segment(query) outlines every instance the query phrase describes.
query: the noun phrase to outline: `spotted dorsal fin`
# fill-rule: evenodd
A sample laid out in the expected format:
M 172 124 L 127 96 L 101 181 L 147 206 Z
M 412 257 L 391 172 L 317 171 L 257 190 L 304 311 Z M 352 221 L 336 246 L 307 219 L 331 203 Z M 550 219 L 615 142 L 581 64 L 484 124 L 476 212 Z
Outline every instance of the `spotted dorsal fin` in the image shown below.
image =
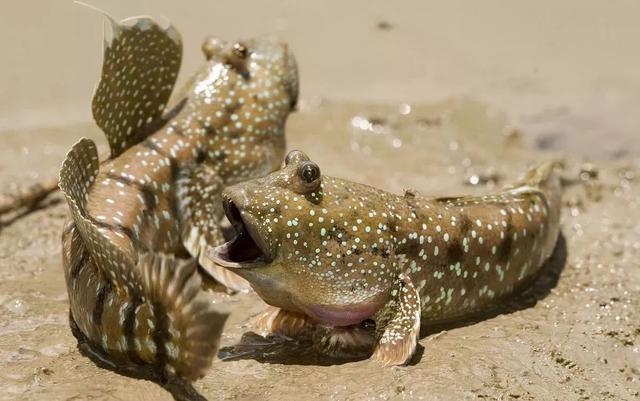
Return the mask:
M 87 212 L 87 206 L 88 196 L 98 174 L 99 162 L 95 142 L 83 137 L 68 153 L 63 163 L 60 173 L 59 185 L 67 201 L 74 222 L 86 247 L 105 277 L 113 281 L 117 288 L 128 292 L 132 290 L 140 292 L 141 288 L 132 288 L 133 284 L 142 282 L 140 277 L 134 277 L 135 273 L 133 267 L 136 261 L 136 257 L 132 250 L 122 246 L 127 241 L 121 241 L 120 246 L 116 241 L 116 233 L 106 227 L 102 227 L 95 222 Z
M 143 140 L 163 125 L 163 115 L 176 81 L 182 58 L 182 45 L 180 35 L 172 25 L 164 29 L 151 17 L 134 17 L 118 22 L 103 12 L 110 23 L 112 36 L 108 38 L 105 31 L 105 49 L 101 77 L 92 101 L 92 110 L 95 121 L 105 134 L 111 150 L 111 158 L 116 157 L 130 147 Z

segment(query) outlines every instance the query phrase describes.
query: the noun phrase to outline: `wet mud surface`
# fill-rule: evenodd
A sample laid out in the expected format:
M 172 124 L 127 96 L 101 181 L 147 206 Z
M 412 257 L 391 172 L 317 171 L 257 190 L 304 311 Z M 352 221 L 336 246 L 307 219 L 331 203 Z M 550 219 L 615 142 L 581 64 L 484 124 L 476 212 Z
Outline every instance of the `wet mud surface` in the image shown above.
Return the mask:
M 554 255 L 532 287 L 500 308 L 472 321 L 441 327 L 424 327 L 418 354 L 409 367 L 384 369 L 369 361 L 330 360 L 314 353 L 308 345 L 283 338 L 262 338 L 252 333 L 252 320 L 265 306 L 254 294 L 236 295 L 214 292 L 215 302 L 232 310 L 222 341 L 223 348 L 206 377 L 194 384 L 194 390 L 209 400 L 457 400 L 474 399 L 531 400 L 631 400 L 640 398 L 640 158 L 631 154 L 602 152 L 602 159 L 592 157 L 600 143 L 592 141 L 581 149 L 562 147 L 562 141 L 528 137 L 527 126 L 513 126 L 503 114 L 471 100 L 459 99 L 420 105 L 372 105 L 323 102 L 319 99 L 305 99 L 288 124 L 288 146 L 306 151 L 326 174 L 348 178 L 398 192 L 408 188 L 433 196 L 487 193 L 514 179 L 530 164 L 552 157 L 563 162 L 565 190 L 562 218 L 562 237 Z M 61 265 L 60 233 L 68 211 L 59 193 L 48 200 L 45 207 L 24 216 L 10 215 L 0 218 L 0 399 L 53 400 L 171 400 L 171 394 L 153 382 L 130 378 L 99 367 L 79 352 L 67 322 L 68 306 Z M 67 148 L 82 135 L 97 139 L 106 151 L 98 129 L 89 124 L 54 129 L 3 133 L 0 151 L 0 193 L 10 193 L 56 175 Z

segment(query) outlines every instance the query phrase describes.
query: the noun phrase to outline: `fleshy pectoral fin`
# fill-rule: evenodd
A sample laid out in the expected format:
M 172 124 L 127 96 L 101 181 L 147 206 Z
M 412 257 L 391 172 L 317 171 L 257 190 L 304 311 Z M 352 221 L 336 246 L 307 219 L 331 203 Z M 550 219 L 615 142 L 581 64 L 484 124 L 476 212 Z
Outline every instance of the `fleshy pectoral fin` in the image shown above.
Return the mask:
M 415 351 L 420 328 L 420 317 L 421 311 L 419 295 L 408 275 L 400 274 L 392 292 L 392 296 L 386 305 L 375 315 L 377 341 L 371 359 L 379 362 L 386 366 L 403 365 L 409 362 Z
M 315 350 L 321 354 L 336 358 L 357 358 L 370 356 L 373 345 L 373 337 L 371 331 L 359 325 L 340 327 L 330 327 L 319 325 L 306 315 L 271 306 L 269 306 L 255 319 L 255 325 L 259 333 L 264 336 L 278 334 L 291 338 L 303 338 L 310 335 Z
M 179 33 L 171 26 L 165 29 L 150 17 L 136 17 L 117 22 L 105 14 L 111 24 L 113 37 L 105 40 L 105 50 L 101 78 L 92 101 L 92 110 L 95 121 L 105 134 L 111 149 L 111 156 L 115 157 L 133 145 L 141 141 L 163 125 L 162 116 L 176 81 L 182 58 L 182 45 Z
M 313 336 L 313 345 L 316 350 L 323 354 L 336 358 L 365 358 L 370 355 L 374 344 L 374 338 L 372 331 L 367 329 L 361 325 L 351 325 L 353 326 L 333 327 L 317 326 Z
M 281 334 L 288 337 L 297 337 L 303 334 L 304 332 L 312 329 L 314 325 L 312 321 L 306 315 L 288 311 L 273 306 L 269 306 L 255 319 L 255 325 L 259 333 L 263 335 L 276 334 Z
M 225 242 L 220 223 L 225 219 L 221 196 L 223 185 L 222 181 L 215 170 L 207 165 L 201 164 L 184 170 L 180 175 L 177 182 L 178 214 L 184 246 L 191 255 L 198 260 L 200 265 L 206 273 L 226 287 L 235 291 L 245 291 L 250 289 L 249 283 L 237 275 L 213 263 L 206 255 L 206 250 L 210 247 L 219 245 Z

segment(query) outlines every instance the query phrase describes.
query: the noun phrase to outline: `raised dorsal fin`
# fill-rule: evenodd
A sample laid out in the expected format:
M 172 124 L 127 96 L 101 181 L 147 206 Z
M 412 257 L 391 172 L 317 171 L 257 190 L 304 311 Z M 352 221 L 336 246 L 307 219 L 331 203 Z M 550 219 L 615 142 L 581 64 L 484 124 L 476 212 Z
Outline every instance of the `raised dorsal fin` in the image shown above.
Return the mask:
M 182 58 L 182 44 L 179 32 L 171 25 L 164 29 L 151 17 L 134 17 L 118 22 L 103 11 L 111 26 L 112 35 L 108 38 L 105 31 L 105 49 L 101 77 L 92 100 L 92 111 L 95 121 L 105 134 L 111 150 L 111 158 L 116 157 L 130 147 L 143 140 L 163 125 L 163 115 L 176 81 Z
M 79 321 L 77 313 L 88 310 L 100 311 L 97 319 L 95 314 L 85 319 L 84 335 L 88 335 L 87 322 L 97 326 L 98 341 L 93 333 L 91 347 L 98 347 L 107 354 L 105 362 L 112 364 L 110 356 L 116 356 L 113 366 L 123 367 L 122 354 L 135 355 L 131 362 L 154 362 L 165 378 L 175 377 L 192 381 L 203 376 L 215 355 L 224 323 L 229 314 L 217 311 L 217 307 L 201 289 L 201 279 L 194 259 L 185 263 L 171 255 L 156 253 L 140 253 L 134 249 L 127 249 L 117 232 L 98 222 L 88 212 L 89 194 L 98 177 L 99 163 L 97 151 L 94 142 L 84 137 L 69 150 L 60 172 L 60 187 L 68 203 L 73 221 L 71 238 L 62 237 L 75 243 L 64 245 L 66 270 L 72 264 L 91 264 L 84 270 L 91 271 L 95 267 L 101 273 L 77 276 L 76 284 L 86 286 L 70 296 L 75 322 Z M 92 299 L 83 295 L 87 291 L 95 291 L 103 295 L 96 296 L 94 306 L 72 304 Z M 106 337 L 112 333 L 124 333 L 115 340 Z M 137 346 L 135 341 L 141 338 L 150 339 Z M 82 255 L 85 248 L 88 252 L 86 260 Z M 133 316 L 128 326 L 126 316 Z
M 99 170 L 99 161 L 95 144 L 91 139 L 81 138 L 67 154 L 60 171 L 59 186 L 68 203 L 72 218 L 79 232 L 85 246 L 101 271 L 117 288 L 128 291 L 134 290 L 140 292 L 140 288 L 131 288 L 132 284 L 140 283 L 141 279 L 134 276 L 135 272 L 133 268 L 137 256 L 129 249 L 125 249 L 113 241 L 115 233 L 107 227 L 99 226 L 87 212 L 87 206 L 90 189 L 95 183 Z

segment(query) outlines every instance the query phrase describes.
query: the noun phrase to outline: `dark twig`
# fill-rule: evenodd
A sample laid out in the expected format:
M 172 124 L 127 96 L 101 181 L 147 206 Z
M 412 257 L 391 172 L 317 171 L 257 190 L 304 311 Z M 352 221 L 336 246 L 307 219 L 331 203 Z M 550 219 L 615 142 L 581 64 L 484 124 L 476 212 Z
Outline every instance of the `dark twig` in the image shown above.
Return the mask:
M 0 215 L 16 211 L 22 208 L 33 209 L 41 202 L 45 199 L 52 193 L 58 190 L 58 178 L 46 182 L 34 184 L 21 193 L 17 194 L 8 195 L 6 200 L 0 202 Z

